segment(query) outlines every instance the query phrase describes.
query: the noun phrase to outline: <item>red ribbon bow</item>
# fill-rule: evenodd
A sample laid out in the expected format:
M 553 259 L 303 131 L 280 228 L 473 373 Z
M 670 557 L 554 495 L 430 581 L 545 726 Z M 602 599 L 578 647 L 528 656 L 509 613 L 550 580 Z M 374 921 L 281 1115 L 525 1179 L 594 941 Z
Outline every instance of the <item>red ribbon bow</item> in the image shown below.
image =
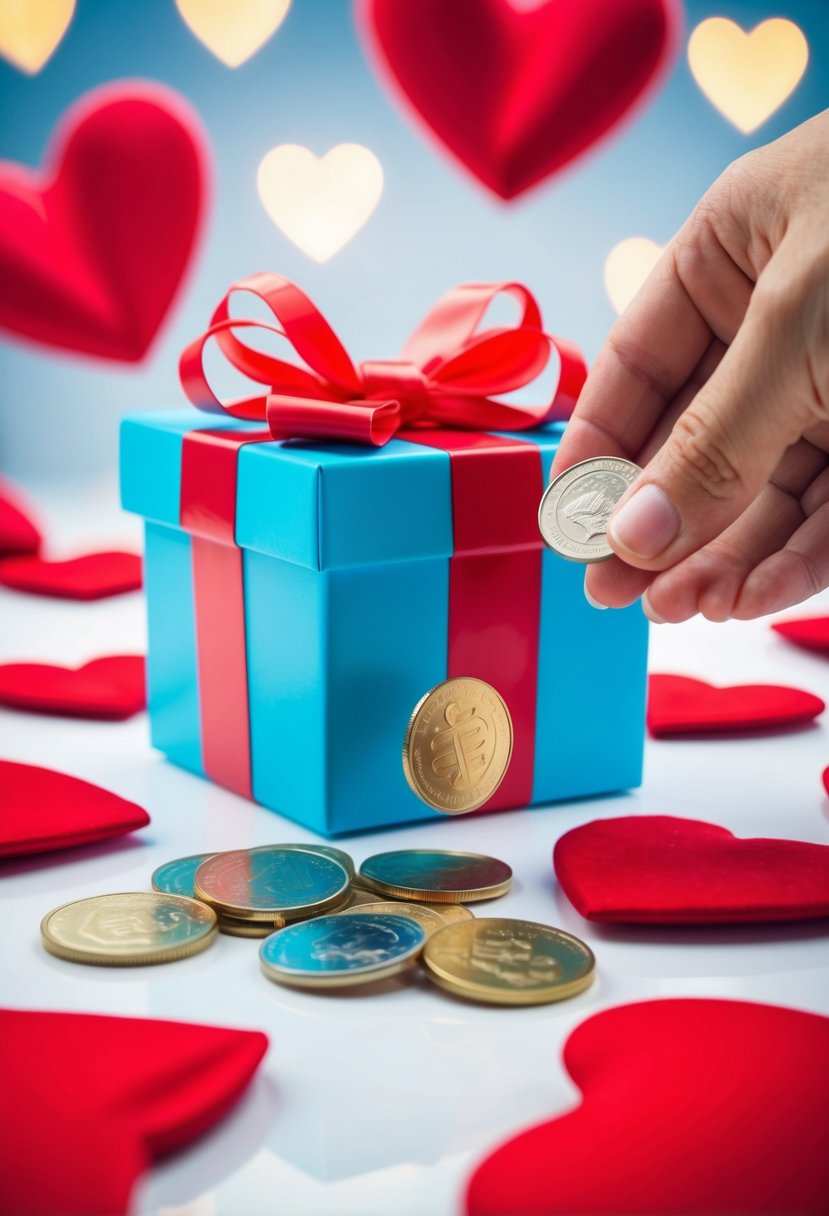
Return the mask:
M 586 363 L 575 345 L 543 333 L 539 305 L 527 289 L 518 283 L 461 285 L 442 297 L 410 337 L 399 360 L 367 361 L 355 367 L 342 344 L 311 300 L 292 281 L 264 271 L 233 283 L 215 311 L 208 329 L 185 349 L 180 360 L 180 378 L 187 397 L 199 410 L 267 423 L 273 438 L 326 438 L 381 446 L 403 427 L 422 426 L 485 430 L 522 430 L 569 417 L 586 376 Z M 212 336 L 231 365 L 257 383 L 269 386 L 268 393 L 227 403 L 220 402 L 208 384 L 203 365 L 204 347 Z M 557 352 L 561 368 L 552 401 L 544 405 L 512 405 L 489 396 L 510 392 L 531 383 L 546 368 L 552 348 Z M 300 367 L 246 346 L 233 332 L 246 327 L 269 331 L 286 338 L 307 366 Z M 501 292 L 515 297 L 523 309 L 516 326 L 477 329 L 491 303 Z M 233 292 L 249 291 L 265 303 L 278 324 L 229 316 L 229 301 Z

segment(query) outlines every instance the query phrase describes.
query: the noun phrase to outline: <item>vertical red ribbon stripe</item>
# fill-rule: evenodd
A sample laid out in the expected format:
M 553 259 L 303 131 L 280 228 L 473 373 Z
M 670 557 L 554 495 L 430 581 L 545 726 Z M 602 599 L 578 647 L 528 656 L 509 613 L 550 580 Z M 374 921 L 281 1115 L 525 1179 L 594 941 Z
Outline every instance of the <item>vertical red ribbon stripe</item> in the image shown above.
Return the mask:
M 514 743 L 511 764 L 501 784 L 481 810 L 493 810 L 530 804 L 533 789 L 542 566 L 542 549 L 537 527 L 537 509 L 543 490 L 543 469 L 537 445 L 499 435 L 465 431 L 417 430 L 399 437 L 447 451 L 451 460 L 454 554 L 450 561 L 447 677 L 474 676 L 492 685 L 506 701 L 513 721 Z
M 216 782 L 244 796 L 252 798 L 250 733 L 242 550 L 235 546 L 235 526 L 238 453 L 243 444 L 271 439 L 269 431 L 243 433 L 205 430 L 186 433 L 183 440 L 180 503 L 180 525 L 192 535 L 192 561 L 202 754 L 205 773 Z

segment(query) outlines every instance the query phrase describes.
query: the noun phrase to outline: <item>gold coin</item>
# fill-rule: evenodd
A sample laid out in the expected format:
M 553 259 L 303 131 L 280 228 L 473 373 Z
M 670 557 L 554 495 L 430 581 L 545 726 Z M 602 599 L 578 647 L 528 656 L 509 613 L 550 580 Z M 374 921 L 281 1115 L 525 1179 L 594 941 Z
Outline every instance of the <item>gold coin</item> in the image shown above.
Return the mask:
M 435 911 L 441 918 L 447 924 L 463 922 L 474 919 L 474 914 L 470 908 L 462 904 L 434 904 L 433 907 Z
M 418 903 L 387 900 L 363 904 L 358 909 L 361 914 L 389 914 L 406 916 L 416 921 L 426 931 L 427 935 L 443 927 L 448 923 L 438 911 Z M 348 907 L 339 914 L 347 916 L 352 909 Z
M 440 904 L 457 904 L 498 897 L 509 890 L 512 880 L 512 870 L 507 864 L 494 858 L 474 853 L 444 850 L 412 849 L 377 854 L 365 860 L 361 866 L 359 876 L 361 882 L 390 898 Z
M 374 890 L 352 883 L 349 893 L 348 899 L 345 905 L 346 908 L 356 908 L 361 905 L 370 904 L 377 902 L 378 893 Z
M 197 869 L 194 881 L 195 895 L 221 914 L 236 919 L 248 919 L 269 922 L 276 927 L 326 911 L 342 903 L 347 896 L 350 884 L 349 874 L 340 862 L 313 849 L 276 846 L 264 846 L 247 850 L 236 850 L 215 855 Z
M 115 966 L 125 966 L 161 963 L 189 957 L 208 947 L 217 936 L 217 918 L 213 911 L 197 900 L 165 893 L 138 892 L 101 895 L 65 904 L 50 912 L 41 923 L 42 942 L 46 950 L 56 956 L 73 962 Z
M 595 972 L 595 959 L 589 947 L 574 936 L 552 927 L 528 921 L 499 918 L 487 918 L 447 926 L 428 939 L 422 958 L 424 968 L 432 982 L 455 995 L 487 1003 L 507 1005 L 531 1005 L 553 1002 L 577 995 L 592 983 Z
M 424 696 L 414 709 L 405 733 L 402 756 L 403 769 L 407 782 L 417 797 L 439 812 L 452 815 L 470 812 L 486 803 L 502 781 L 510 762 L 513 745 L 512 721 L 506 703 L 496 690 L 482 680 L 472 677 L 458 677 L 439 684 Z
M 220 933 L 231 936 L 247 938 L 264 938 L 276 931 L 276 925 L 262 922 L 239 920 L 223 916 L 219 916 L 218 921 L 218 928 Z

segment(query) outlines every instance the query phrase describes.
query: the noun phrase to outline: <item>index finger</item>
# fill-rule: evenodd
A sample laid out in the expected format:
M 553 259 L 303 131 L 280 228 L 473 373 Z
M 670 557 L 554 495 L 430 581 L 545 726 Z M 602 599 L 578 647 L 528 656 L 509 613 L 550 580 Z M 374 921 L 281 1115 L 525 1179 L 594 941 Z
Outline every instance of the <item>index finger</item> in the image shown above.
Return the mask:
M 712 329 L 687 291 L 677 271 L 675 243 L 666 250 L 637 295 L 615 323 L 584 386 L 553 463 L 551 478 L 578 462 L 601 454 L 635 460 L 665 409 L 694 370 L 712 338 Z

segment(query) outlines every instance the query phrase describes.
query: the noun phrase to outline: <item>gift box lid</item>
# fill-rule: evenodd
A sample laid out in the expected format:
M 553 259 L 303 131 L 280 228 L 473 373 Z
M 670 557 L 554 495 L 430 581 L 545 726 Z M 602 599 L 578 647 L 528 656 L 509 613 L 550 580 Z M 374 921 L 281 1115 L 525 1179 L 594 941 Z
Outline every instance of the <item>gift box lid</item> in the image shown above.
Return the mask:
M 248 442 L 239 448 L 232 469 L 236 471 L 235 520 L 232 539 L 238 545 L 315 570 L 454 555 L 457 546 L 453 528 L 452 475 L 448 451 L 396 437 L 380 448 L 343 443 L 293 440 Z M 261 435 L 261 426 L 204 415 L 188 409 L 166 413 L 147 413 L 126 418 L 121 427 L 121 490 L 123 507 L 157 523 L 182 528 L 182 465 L 186 434 L 205 430 L 217 435 Z M 508 437 L 538 448 L 545 477 L 565 424 L 559 422 Z M 466 547 L 492 548 L 500 512 L 498 477 L 491 477 L 484 496 L 480 547 L 473 541 Z M 524 548 L 540 544 L 529 499 L 516 535 L 496 538 L 498 548 Z M 486 448 L 488 436 L 478 434 L 468 442 L 479 451 Z M 492 439 L 494 456 L 500 449 Z

